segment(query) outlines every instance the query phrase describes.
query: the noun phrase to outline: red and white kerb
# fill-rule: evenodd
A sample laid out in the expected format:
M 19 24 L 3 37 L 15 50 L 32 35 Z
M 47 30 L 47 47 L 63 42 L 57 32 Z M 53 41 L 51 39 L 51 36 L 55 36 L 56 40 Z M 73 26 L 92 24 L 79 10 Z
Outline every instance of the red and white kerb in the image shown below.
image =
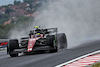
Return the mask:
M 67 65 L 61 66 L 64 67 L 84 67 L 92 64 L 96 62 L 100 61 L 100 54 L 95 55 L 89 56 L 80 60 L 78 60 L 75 62 L 71 63 Z

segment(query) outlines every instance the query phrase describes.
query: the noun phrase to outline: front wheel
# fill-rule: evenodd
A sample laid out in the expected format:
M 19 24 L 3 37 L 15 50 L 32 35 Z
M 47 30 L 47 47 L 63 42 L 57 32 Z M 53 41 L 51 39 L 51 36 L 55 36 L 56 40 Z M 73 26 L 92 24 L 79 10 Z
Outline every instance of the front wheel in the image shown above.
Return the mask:
M 58 47 L 55 42 L 54 40 L 53 43 L 53 49 L 48 51 L 51 53 L 53 53 L 58 51 Z
M 58 51 L 57 40 L 56 42 L 55 38 L 56 40 L 55 35 L 51 35 L 47 36 L 47 45 L 48 45 L 52 48 L 48 51 L 51 53 L 56 52 Z
M 18 53 L 14 53 L 14 49 L 18 49 L 19 47 L 18 40 L 16 39 L 12 39 L 14 40 L 9 40 L 7 47 L 7 52 L 11 57 L 15 57 L 18 56 Z
M 18 55 L 18 53 L 14 53 L 16 54 L 10 54 L 11 57 L 17 57 Z

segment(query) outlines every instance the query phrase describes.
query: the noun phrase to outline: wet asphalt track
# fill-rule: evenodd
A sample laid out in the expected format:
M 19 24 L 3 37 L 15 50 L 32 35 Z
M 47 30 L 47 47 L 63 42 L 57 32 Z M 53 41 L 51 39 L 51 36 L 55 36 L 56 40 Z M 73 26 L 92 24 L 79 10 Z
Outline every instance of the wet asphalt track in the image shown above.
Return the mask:
M 54 66 L 70 60 L 71 60 L 80 56 L 88 53 L 91 52 L 95 51 L 100 49 L 100 40 L 96 41 L 93 41 L 89 43 L 87 43 L 81 44 L 84 46 L 80 46 L 76 48 L 71 49 L 61 50 L 56 53 L 36 53 L 32 55 L 23 55 L 23 54 L 18 57 L 13 57 L 13 58 L 6 54 L 6 51 L 0 52 L 0 67 L 54 67 Z

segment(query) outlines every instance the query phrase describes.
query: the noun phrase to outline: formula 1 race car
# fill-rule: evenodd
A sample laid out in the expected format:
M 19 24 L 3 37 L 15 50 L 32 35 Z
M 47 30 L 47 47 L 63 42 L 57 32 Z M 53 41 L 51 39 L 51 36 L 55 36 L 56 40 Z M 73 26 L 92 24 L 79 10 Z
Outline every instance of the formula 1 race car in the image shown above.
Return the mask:
M 18 42 L 18 39 L 10 39 L 7 46 L 7 55 L 8 53 L 11 57 L 15 57 L 19 55 L 18 54 L 22 52 L 25 53 L 33 53 L 37 51 L 45 51 L 52 52 L 56 52 L 59 50 L 57 49 L 62 49 L 67 48 L 67 42 L 66 35 L 63 33 L 57 34 L 57 28 L 42 29 L 39 29 L 39 26 L 35 26 L 36 29 L 35 30 L 31 30 L 29 36 L 30 37 L 27 37 L 21 38 L 20 42 Z

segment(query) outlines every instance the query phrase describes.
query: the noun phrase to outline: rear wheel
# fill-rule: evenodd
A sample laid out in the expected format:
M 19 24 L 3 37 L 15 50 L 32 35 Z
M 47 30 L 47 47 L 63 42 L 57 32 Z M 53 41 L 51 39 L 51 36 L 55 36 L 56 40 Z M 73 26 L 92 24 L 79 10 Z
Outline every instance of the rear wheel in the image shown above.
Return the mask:
M 62 49 L 67 48 L 67 39 L 65 33 L 59 33 L 61 34 L 57 34 L 57 38 L 59 47 L 59 49 Z
M 14 40 L 10 40 L 7 47 L 7 53 L 10 54 L 11 57 L 15 57 L 18 56 L 18 53 L 14 53 L 14 49 L 18 49 L 19 47 L 18 40 L 16 39 L 12 39 Z

